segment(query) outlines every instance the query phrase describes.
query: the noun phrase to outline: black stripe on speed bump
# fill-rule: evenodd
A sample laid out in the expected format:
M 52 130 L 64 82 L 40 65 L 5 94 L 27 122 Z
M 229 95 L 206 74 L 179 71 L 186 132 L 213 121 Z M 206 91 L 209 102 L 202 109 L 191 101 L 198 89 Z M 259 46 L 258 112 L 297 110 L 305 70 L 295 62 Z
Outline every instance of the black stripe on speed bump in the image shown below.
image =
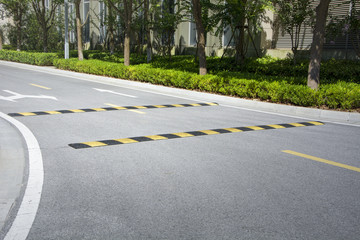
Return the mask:
M 160 105 L 156 105 L 134 106 L 127 106 L 123 107 L 123 106 L 116 107 L 96 108 L 97 109 L 89 108 L 84 109 L 66 110 L 44 111 L 32 112 L 10 113 L 8 115 L 13 117 L 28 116 L 50 115 L 57 114 L 73 113 L 84 112 L 94 112 L 105 111 L 122 110 L 143 109 L 163 108 L 184 107 L 190 107 L 211 106 L 215 106 L 219 104 L 213 102 L 211 103 L 206 103 L 184 104 L 176 104 Z
M 169 134 L 163 134 L 148 136 L 143 136 L 127 138 L 119 139 L 105 140 L 90 142 L 77 143 L 69 144 L 69 146 L 75 149 L 98 147 L 114 145 L 132 143 L 145 142 L 150 141 L 165 140 L 179 138 L 191 137 L 207 135 L 220 134 L 240 132 L 251 131 L 288 128 L 299 127 L 313 126 L 320 125 L 324 125 L 324 123 L 317 121 L 312 121 L 310 122 L 304 122 L 284 124 L 266 125 L 251 126 L 245 127 L 241 127 L 218 129 L 206 130 L 185 132 Z

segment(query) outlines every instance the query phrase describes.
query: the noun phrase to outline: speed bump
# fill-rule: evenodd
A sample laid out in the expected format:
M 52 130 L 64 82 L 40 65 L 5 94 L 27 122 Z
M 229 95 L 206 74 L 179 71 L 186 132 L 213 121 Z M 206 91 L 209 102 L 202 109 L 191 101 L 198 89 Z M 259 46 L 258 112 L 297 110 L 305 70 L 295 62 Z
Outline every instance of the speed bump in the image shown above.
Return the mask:
M 122 110 L 145 109 L 162 108 L 166 108 L 187 107 L 191 107 L 210 106 L 214 106 L 218 105 L 218 104 L 214 102 L 209 102 L 211 103 L 203 103 L 181 104 L 176 104 L 160 105 L 156 105 L 134 106 L 120 106 L 116 107 L 96 108 L 77 109 L 67 110 L 43 111 L 33 112 L 28 112 L 10 113 L 7 115 L 14 117 L 28 116 L 47 115 L 61 114 L 70 113 L 96 112 Z
M 133 143 L 137 143 L 150 141 L 165 140 L 190 137 L 209 135 L 231 133 L 253 131 L 288 128 L 301 127 L 311 126 L 324 125 L 324 123 L 319 121 L 311 121 L 309 122 L 304 122 L 292 123 L 269 125 L 264 125 L 241 127 L 224 128 L 218 129 L 204 130 L 194 131 L 155 135 L 145 136 L 126 138 L 106 140 L 94 141 L 90 142 L 74 143 L 68 145 L 76 150 L 77 149 L 89 148 L 107 146 L 124 144 Z

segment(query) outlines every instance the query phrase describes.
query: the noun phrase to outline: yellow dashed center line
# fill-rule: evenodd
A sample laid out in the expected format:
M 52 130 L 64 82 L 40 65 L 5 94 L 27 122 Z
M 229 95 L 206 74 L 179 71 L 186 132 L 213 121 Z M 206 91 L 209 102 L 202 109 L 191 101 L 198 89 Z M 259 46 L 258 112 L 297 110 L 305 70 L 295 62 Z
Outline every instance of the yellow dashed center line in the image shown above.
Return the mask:
M 50 90 L 52 89 L 44 86 L 43 86 L 31 83 L 30 85 L 44 89 L 49 90 Z
M 360 172 L 360 168 L 351 166 L 344 164 L 328 160 L 316 157 L 310 155 L 304 154 L 289 150 L 283 150 L 282 152 L 290 154 L 301 157 L 309 159 L 315 161 L 324 163 L 335 166 L 358 172 Z

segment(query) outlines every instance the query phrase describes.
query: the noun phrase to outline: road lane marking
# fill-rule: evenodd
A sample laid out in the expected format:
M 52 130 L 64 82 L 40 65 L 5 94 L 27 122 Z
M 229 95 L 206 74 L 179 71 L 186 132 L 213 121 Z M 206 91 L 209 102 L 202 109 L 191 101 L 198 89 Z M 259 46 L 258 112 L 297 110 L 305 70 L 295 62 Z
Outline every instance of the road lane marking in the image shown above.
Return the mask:
M 10 101 L 12 102 L 16 102 L 15 100 L 21 99 L 24 98 L 33 98 L 44 99 L 48 99 L 57 100 L 57 98 L 52 96 L 40 95 L 25 95 L 15 92 L 8 90 L 3 90 L 3 91 L 13 95 L 5 97 L 0 95 L 0 100 Z
M 331 165 L 343 168 L 350 170 L 357 171 L 355 172 L 360 172 L 360 168 L 336 162 L 320 158 L 305 154 L 289 150 L 283 150 L 282 152 L 290 154 L 301 157 L 305 158 L 319 162 L 325 163 Z
M 51 88 L 44 86 L 39 85 L 31 83 L 30 85 L 44 89 L 49 90 L 51 90 Z
M 133 143 L 161 140 L 166 140 L 178 138 L 182 138 L 200 136 L 209 135 L 230 133 L 239 132 L 253 131 L 275 129 L 287 128 L 302 127 L 324 125 L 324 123 L 320 122 L 312 122 L 300 122 L 296 124 L 284 124 L 268 125 L 264 125 L 245 127 L 238 127 L 217 129 L 205 130 L 194 131 L 174 133 L 135 137 L 118 139 L 103 140 L 97 141 L 74 143 L 69 144 L 69 146 L 75 149 L 79 149 L 106 146 Z
M 106 105 L 117 108 L 121 108 L 121 107 L 114 104 L 109 103 L 105 103 L 105 105 Z M 141 111 L 135 110 L 127 110 L 130 111 L 140 114 L 146 114 L 146 113 Z M 142 106 L 134 106 L 135 108 L 140 109 L 146 109 L 146 107 Z
M 44 115 L 61 114 L 70 113 L 91 112 L 111 111 L 116 110 L 129 110 L 144 109 L 163 108 L 167 108 L 186 107 L 190 107 L 211 106 L 216 106 L 219 104 L 215 103 L 197 103 L 195 104 L 178 104 L 160 105 L 156 105 L 134 106 L 120 106 L 116 107 L 96 108 L 79 109 L 65 110 L 46 111 L 32 112 L 9 113 L 8 115 L 14 117 L 29 116 Z
M 115 91 L 103 89 L 93 88 L 95 90 L 101 92 L 106 92 L 114 94 L 128 97 L 133 98 L 137 98 L 137 96 L 130 95 L 116 92 Z
M 146 113 L 141 111 L 135 110 L 130 110 L 128 111 L 134 112 L 140 114 L 146 114 Z
M 14 220 L 9 230 L 6 234 L 4 240 L 24 240 L 26 239 L 33 224 L 41 199 L 44 176 L 42 154 L 38 142 L 32 132 L 24 125 L 17 120 L 8 116 L 0 111 L 0 117 L 11 123 L 13 125 L 20 131 L 26 143 L 27 148 L 28 152 L 28 172 L 28 180 L 26 186 L 24 195 L 21 201 L 20 207 Z

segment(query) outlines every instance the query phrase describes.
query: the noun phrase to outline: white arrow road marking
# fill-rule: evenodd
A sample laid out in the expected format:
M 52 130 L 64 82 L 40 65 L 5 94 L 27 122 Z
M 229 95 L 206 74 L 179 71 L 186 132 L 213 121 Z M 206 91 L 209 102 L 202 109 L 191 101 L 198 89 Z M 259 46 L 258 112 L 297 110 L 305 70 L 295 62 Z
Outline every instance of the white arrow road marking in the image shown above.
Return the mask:
M 133 98 L 138 98 L 135 96 L 126 94 L 120 93 L 113 91 L 104 89 L 92 88 L 95 90 L 101 92 L 106 92 L 118 95 L 120 95 Z
M 57 98 L 52 96 L 40 95 L 24 95 L 8 90 L 4 90 L 3 91 L 13 95 L 11 96 L 5 97 L 0 95 L 0 100 L 4 100 L 13 102 L 17 102 L 14 100 L 25 98 L 33 98 L 48 99 L 57 100 Z

